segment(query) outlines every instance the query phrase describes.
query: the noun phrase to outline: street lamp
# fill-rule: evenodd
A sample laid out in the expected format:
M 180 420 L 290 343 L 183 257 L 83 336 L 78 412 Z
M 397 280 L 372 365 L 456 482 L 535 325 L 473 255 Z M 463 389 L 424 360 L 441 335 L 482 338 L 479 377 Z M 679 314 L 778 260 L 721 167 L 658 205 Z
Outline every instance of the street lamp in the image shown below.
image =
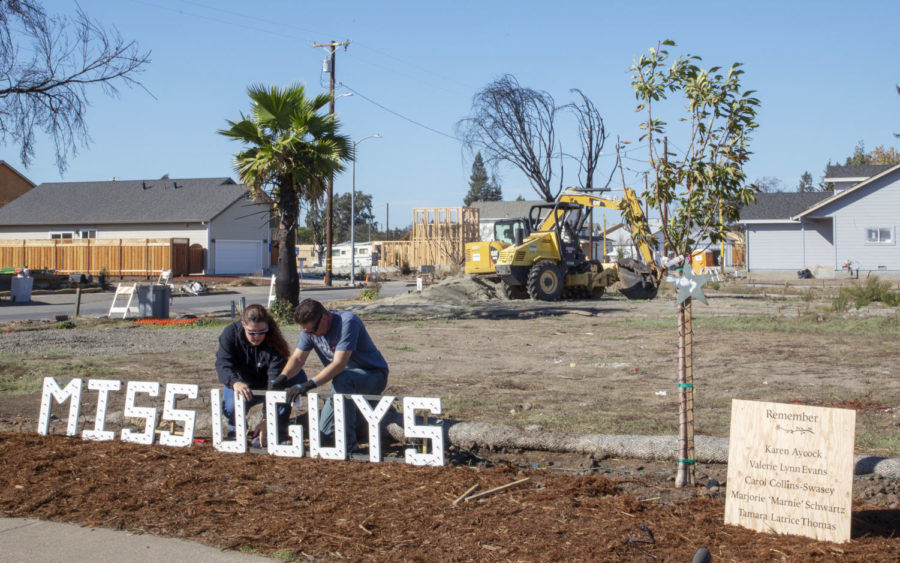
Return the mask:
M 355 286 L 355 173 L 356 151 L 356 146 L 360 143 L 368 139 L 375 138 L 381 138 L 381 134 L 374 134 L 362 138 L 353 142 L 354 152 L 354 157 L 352 167 L 352 180 L 351 203 L 351 236 L 350 240 L 351 244 L 351 253 L 350 280 L 351 286 Z

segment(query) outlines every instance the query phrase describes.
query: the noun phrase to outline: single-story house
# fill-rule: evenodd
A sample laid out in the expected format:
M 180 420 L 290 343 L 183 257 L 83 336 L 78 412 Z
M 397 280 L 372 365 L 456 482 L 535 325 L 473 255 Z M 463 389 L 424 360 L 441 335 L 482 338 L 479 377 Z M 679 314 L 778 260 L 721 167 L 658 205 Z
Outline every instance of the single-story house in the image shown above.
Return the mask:
M 171 239 L 189 239 L 190 245 L 200 245 L 205 249 L 204 270 L 207 274 L 248 274 L 260 272 L 269 266 L 270 220 L 270 203 L 251 201 L 247 186 L 234 182 L 230 177 L 217 178 L 203 178 L 86 182 L 65 182 L 40 184 L 0 209 L 0 239 Z
M 746 230 L 747 269 L 752 272 L 787 272 L 809 269 L 816 277 L 832 277 L 849 263 L 859 270 L 900 274 L 900 249 L 897 245 L 896 227 L 900 208 L 900 165 L 875 166 L 829 166 L 824 182 L 833 184 L 835 192 L 777 193 L 759 193 L 756 202 L 741 209 L 739 222 Z
M 33 182 L 3 160 L 0 160 L 0 209 L 4 206 L 36 186 Z
M 479 210 L 479 225 L 480 241 L 489 242 L 495 240 L 494 231 L 494 225 L 498 220 L 516 218 L 528 218 L 530 210 L 533 205 L 547 203 L 543 201 L 530 201 L 520 200 L 518 201 L 475 201 L 469 206 Z

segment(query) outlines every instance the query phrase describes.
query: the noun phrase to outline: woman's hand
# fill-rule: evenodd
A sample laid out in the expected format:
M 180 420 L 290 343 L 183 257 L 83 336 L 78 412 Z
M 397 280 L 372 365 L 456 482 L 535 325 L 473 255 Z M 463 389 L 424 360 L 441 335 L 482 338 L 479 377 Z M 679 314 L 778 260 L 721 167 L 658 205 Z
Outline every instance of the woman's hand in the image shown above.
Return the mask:
M 251 390 L 247 384 L 243 382 L 239 381 L 234 383 L 232 388 L 236 399 L 239 395 L 241 397 L 246 401 L 252 399 L 252 394 Z

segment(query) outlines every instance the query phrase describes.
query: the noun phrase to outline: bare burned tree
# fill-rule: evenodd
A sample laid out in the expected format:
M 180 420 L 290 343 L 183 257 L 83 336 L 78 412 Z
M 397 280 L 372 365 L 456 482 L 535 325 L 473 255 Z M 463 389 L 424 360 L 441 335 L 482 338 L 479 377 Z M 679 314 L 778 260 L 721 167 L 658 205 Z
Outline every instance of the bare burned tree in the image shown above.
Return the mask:
M 0 0 L 0 144 L 12 143 L 18 146 L 23 164 L 29 165 L 35 154 L 35 129 L 40 130 L 53 139 L 58 170 L 64 173 L 69 158 L 76 156 L 78 146 L 85 146 L 90 142 L 85 120 L 88 87 L 99 86 L 108 96 L 118 95 L 117 85 L 142 86 L 134 77 L 149 61 L 149 52 L 142 52 L 134 41 L 125 42 L 116 30 L 108 30 L 90 18 L 79 7 L 74 18 L 62 16 L 48 16 L 37 0 Z
M 576 93 L 582 100 L 568 105 L 565 108 L 572 112 L 577 121 L 582 150 L 582 154 L 579 160 L 580 169 L 579 176 L 581 186 L 589 189 L 594 187 L 594 174 L 607 137 L 603 120 L 597 108 L 586 95 L 578 89 L 572 89 L 571 92 Z
M 555 142 L 555 132 L 554 125 L 557 108 L 550 93 L 520 86 L 515 77 L 507 74 L 492 82 L 475 94 L 472 104 L 472 114 L 456 125 L 461 137 L 468 146 L 481 151 L 487 163 L 494 164 L 504 161 L 512 164 L 521 170 L 529 180 L 534 190 L 546 201 L 553 201 L 560 193 L 562 182 L 555 190 L 551 185 L 553 174 L 553 153 Z

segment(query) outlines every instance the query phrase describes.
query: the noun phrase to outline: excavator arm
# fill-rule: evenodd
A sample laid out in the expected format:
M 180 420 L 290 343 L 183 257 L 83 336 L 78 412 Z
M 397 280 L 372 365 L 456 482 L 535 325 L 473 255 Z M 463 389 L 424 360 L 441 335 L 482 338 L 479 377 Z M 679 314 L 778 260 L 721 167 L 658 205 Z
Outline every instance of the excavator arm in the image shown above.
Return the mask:
M 623 200 L 602 198 L 586 192 L 575 190 L 568 190 L 559 195 L 558 201 L 573 203 L 589 208 L 607 208 L 621 211 L 627 209 L 629 213 L 624 214 L 634 240 L 643 261 L 628 259 L 619 261 L 617 265 L 619 278 L 621 283 L 620 292 L 630 299 L 651 299 L 656 296 L 663 271 L 655 262 L 653 249 L 647 241 L 650 234 L 638 199 L 633 189 L 625 188 Z M 552 228 L 557 217 L 552 214 L 546 218 L 541 230 Z

